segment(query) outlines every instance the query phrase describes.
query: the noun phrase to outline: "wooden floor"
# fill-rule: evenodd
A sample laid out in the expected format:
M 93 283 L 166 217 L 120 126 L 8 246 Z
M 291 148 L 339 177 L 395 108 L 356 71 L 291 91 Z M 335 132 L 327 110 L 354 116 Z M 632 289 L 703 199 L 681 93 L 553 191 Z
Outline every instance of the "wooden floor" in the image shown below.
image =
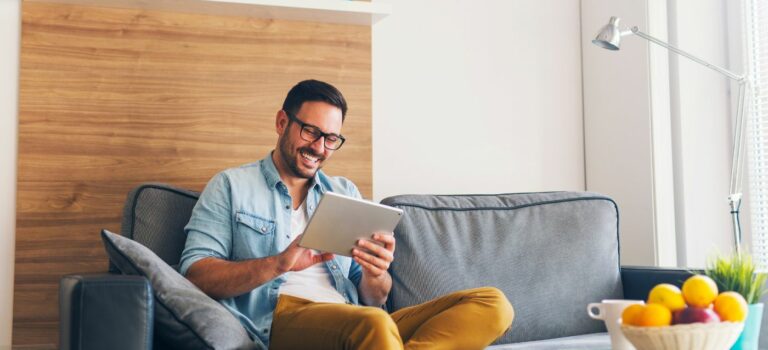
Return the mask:
M 263 158 L 275 145 L 274 117 L 291 85 L 306 78 L 325 80 L 340 88 L 351 106 L 343 131 L 348 141 L 325 170 L 332 175 L 344 175 L 356 183 L 365 197 L 371 197 L 371 27 L 112 9 L 23 2 L 23 14 L 20 97 L 17 220 L 13 340 L 16 345 L 58 343 L 58 280 L 64 274 L 106 271 L 107 261 L 98 233 L 103 227 L 118 232 L 123 201 L 128 190 L 143 182 L 165 182 L 199 191 L 217 171 Z

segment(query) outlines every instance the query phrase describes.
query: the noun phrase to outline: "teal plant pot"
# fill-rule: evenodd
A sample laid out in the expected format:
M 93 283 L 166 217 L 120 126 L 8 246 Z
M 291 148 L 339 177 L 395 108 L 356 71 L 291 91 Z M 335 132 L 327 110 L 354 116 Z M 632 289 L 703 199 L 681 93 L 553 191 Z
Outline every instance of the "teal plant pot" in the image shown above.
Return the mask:
M 748 305 L 748 315 L 744 325 L 744 329 L 734 345 L 730 348 L 733 350 L 757 350 L 760 332 L 761 320 L 762 320 L 764 305 L 763 303 L 758 303 Z

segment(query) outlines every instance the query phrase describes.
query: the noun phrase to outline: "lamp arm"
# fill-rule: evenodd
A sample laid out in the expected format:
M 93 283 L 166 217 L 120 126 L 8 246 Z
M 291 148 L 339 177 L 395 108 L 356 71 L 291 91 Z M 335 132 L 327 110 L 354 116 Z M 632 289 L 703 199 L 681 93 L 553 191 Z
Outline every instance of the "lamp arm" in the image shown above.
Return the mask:
M 728 70 L 705 61 L 691 54 L 677 48 L 667 43 L 649 35 L 641 31 L 636 26 L 631 28 L 631 32 L 636 35 L 668 49 L 669 50 L 675 53 L 690 59 L 694 61 L 718 72 L 734 80 L 739 81 L 745 80 L 744 76 L 736 74 Z
M 742 152 L 743 144 L 742 140 L 744 129 L 744 111 L 746 104 L 746 98 L 747 80 L 739 80 L 739 92 L 736 119 L 733 134 L 732 161 L 730 183 L 730 194 L 728 198 L 732 220 L 735 247 L 737 254 L 741 255 L 742 235 L 739 215 L 742 202 L 742 195 L 740 187 L 741 183 L 742 163 Z
M 747 80 L 739 81 L 737 106 L 735 122 L 733 133 L 733 144 L 732 165 L 730 183 L 730 193 L 733 194 L 740 192 L 739 186 L 742 180 L 741 175 L 743 157 L 742 156 L 743 143 L 742 141 L 744 129 L 744 119 L 746 100 Z
M 730 180 L 730 194 L 728 198 L 730 206 L 732 219 L 735 246 L 737 254 L 741 254 L 741 247 L 742 235 L 740 221 L 739 217 L 742 200 L 742 195 L 740 187 L 741 181 L 743 137 L 744 127 L 744 110 L 746 106 L 746 91 L 748 87 L 748 80 L 745 75 L 739 75 L 723 68 L 705 61 L 691 54 L 677 48 L 663 41 L 649 35 L 641 31 L 636 26 L 631 28 L 631 33 L 663 47 L 673 52 L 705 66 L 724 75 L 729 78 L 736 81 L 738 85 L 738 101 L 735 122 L 733 131 L 732 150 L 732 160 Z

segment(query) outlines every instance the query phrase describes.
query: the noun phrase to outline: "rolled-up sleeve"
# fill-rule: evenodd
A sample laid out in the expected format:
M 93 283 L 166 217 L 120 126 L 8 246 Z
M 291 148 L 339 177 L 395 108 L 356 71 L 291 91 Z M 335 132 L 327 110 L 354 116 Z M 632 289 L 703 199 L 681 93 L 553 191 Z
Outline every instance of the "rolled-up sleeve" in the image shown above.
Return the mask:
M 193 210 L 189 223 L 185 226 L 185 232 L 187 236 L 185 247 L 181 256 L 179 271 L 184 276 L 194 263 L 204 258 L 211 257 L 222 259 L 229 259 L 232 246 L 231 184 L 225 173 L 219 173 L 210 180 L 201 195 Z

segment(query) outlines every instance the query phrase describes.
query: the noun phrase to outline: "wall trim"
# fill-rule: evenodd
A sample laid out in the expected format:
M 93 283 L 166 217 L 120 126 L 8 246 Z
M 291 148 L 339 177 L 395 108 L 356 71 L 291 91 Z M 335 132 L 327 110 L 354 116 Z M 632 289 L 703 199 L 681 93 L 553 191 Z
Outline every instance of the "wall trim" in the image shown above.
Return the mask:
M 7 52 L 0 61 L 0 76 L 10 78 L 0 81 L 0 311 L 0 347 L 11 346 L 12 340 L 14 275 L 15 251 L 16 197 L 16 174 L 17 164 L 19 65 L 21 22 L 21 0 L 12 0 L 8 1 L 0 1 L 0 51 Z

